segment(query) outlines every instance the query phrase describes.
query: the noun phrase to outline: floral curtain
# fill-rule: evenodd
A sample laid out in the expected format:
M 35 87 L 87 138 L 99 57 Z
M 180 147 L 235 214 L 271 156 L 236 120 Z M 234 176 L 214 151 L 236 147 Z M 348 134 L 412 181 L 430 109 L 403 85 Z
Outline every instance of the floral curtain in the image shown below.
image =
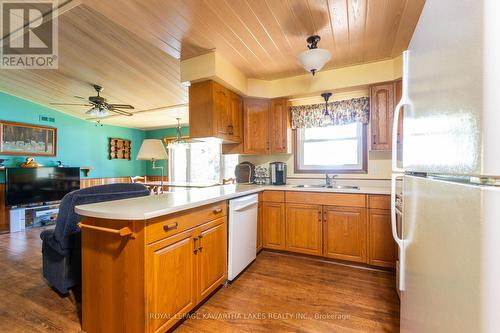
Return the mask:
M 313 104 L 311 105 L 291 106 L 292 120 L 292 129 L 300 128 L 321 127 L 336 125 L 342 125 L 357 122 L 367 124 L 369 120 L 369 97 L 362 97 L 351 99 L 332 102 L 328 103 L 329 116 L 324 116 L 325 103 Z

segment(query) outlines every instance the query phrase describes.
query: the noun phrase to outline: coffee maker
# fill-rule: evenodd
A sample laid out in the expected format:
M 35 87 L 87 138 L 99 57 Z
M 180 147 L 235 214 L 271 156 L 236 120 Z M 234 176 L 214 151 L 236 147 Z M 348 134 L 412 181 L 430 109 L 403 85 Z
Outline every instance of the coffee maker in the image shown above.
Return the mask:
M 271 184 L 274 185 L 285 185 L 286 183 L 287 166 L 286 163 L 282 162 L 274 162 L 270 163 L 270 170 Z

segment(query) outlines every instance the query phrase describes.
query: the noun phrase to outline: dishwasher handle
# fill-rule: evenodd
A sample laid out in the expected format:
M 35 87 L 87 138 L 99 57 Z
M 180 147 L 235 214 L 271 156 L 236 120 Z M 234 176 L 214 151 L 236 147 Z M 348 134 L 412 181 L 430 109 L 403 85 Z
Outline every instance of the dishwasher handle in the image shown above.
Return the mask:
M 256 206 L 258 205 L 258 201 L 254 201 L 256 202 L 251 202 L 247 204 L 240 207 L 237 207 L 237 208 L 233 210 L 237 212 L 243 211 L 251 207 Z

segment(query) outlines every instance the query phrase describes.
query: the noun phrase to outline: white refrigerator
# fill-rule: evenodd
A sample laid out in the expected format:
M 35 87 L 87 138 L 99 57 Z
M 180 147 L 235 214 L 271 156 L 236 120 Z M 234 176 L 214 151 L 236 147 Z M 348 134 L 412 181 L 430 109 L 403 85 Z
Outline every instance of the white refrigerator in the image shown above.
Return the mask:
M 392 214 L 393 234 L 400 251 L 399 284 L 401 299 L 401 332 L 488 332 L 500 332 L 500 186 L 500 87 L 500 0 L 427 0 L 408 49 L 403 56 L 403 89 L 402 98 L 395 111 L 393 131 L 393 175 Z M 398 235 L 396 224 L 395 196 L 397 178 L 403 178 L 403 212 L 402 233 Z M 404 114 L 403 147 L 395 146 L 398 118 Z

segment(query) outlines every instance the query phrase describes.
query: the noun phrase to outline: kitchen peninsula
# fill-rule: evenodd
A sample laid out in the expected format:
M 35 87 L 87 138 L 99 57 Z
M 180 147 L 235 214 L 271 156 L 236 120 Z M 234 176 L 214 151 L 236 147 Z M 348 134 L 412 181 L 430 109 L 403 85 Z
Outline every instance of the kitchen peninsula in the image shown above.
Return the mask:
M 298 188 L 293 186 L 226 185 L 168 193 L 161 195 L 106 202 L 75 207 L 76 212 L 85 217 L 80 225 L 82 232 L 82 294 L 83 330 L 87 332 L 164 332 L 184 318 L 187 313 L 211 295 L 227 279 L 227 200 L 254 193 L 259 193 L 259 221 L 256 247 L 300 253 L 379 266 L 394 267 L 395 249 L 390 233 L 388 188 L 364 187 L 357 189 Z

